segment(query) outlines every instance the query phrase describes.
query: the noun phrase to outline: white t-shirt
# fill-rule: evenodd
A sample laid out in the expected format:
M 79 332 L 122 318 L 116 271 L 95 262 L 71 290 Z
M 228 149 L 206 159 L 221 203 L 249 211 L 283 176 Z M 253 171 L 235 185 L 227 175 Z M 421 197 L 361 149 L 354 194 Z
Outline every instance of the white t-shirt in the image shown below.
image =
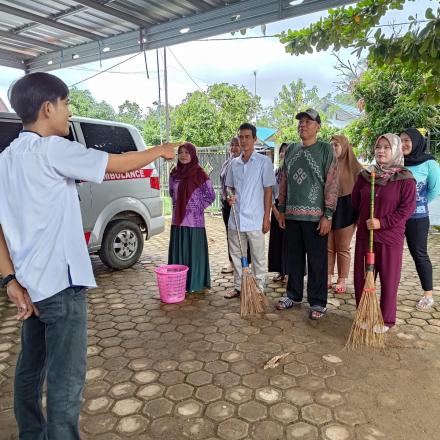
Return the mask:
M 74 180 L 81 180 L 99 183 L 103 180 L 108 161 L 108 154 L 94 149 L 87 149 L 80 143 L 72 142 L 58 136 L 42 137 L 32 132 L 23 132 L 0 155 L 0 223 L 4 234 L 19 283 L 26 288 L 34 303 L 50 297 L 70 286 L 96 287 L 96 285 L 84 236 L 78 194 Z

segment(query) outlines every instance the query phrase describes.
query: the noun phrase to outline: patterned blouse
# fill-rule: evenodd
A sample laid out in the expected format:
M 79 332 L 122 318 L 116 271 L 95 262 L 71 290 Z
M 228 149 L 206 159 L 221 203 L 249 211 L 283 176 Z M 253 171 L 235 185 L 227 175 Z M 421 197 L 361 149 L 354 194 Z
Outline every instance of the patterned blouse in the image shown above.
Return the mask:
M 186 214 L 180 226 L 195 227 L 205 227 L 204 212 L 205 209 L 212 204 L 215 199 L 215 192 L 211 180 L 208 179 L 207 181 L 193 192 L 186 208 Z M 169 191 L 173 206 L 172 220 L 172 224 L 175 225 L 175 210 L 178 188 L 180 180 L 170 177 L 169 184 Z

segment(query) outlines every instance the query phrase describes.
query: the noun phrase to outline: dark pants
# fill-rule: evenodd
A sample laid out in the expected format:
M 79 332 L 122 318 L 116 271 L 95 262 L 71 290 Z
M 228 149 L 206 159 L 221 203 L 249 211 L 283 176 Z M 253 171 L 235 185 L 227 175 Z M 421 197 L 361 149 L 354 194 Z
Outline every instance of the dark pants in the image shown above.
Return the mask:
M 230 262 L 232 263 L 232 259 L 230 253 L 229 245 L 228 232 L 228 225 L 229 219 L 231 212 L 231 208 L 226 200 L 222 200 L 222 217 L 225 225 L 226 231 L 227 240 L 228 252 L 228 257 Z M 248 246 L 247 257 L 248 262 L 250 265 L 251 261 L 250 249 Z
M 380 278 L 381 288 L 380 305 L 385 325 L 391 327 L 395 325 L 396 319 L 397 296 L 401 273 L 403 250 L 403 244 L 390 245 L 374 242 L 375 266 L 375 272 Z M 357 238 L 355 250 L 354 273 L 354 283 L 356 302 L 358 306 L 362 296 L 365 280 L 365 259 L 368 252 L 369 245 L 368 241 Z
M 78 423 L 86 372 L 87 350 L 87 315 L 86 288 L 68 288 L 49 298 L 35 303 L 39 310 L 40 317 L 32 316 L 23 322 L 21 337 L 21 350 L 16 367 L 14 390 L 14 409 L 19 431 L 19 440 L 80 440 Z M 42 389 L 45 378 L 47 378 L 47 421 L 43 416 L 41 407 Z
M 285 236 L 287 243 L 287 273 L 288 277 L 287 292 L 287 296 L 295 301 L 301 301 L 303 297 L 305 266 L 306 254 L 308 266 L 307 271 L 308 275 L 307 290 L 308 301 L 311 306 L 317 305 L 326 307 L 327 303 L 327 267 L 328 263 L 327 248 L 327 236 L 320 236 L 317 230 L 318 223 L 305 221 L 287 220 Z
M 429 217 L 416 219 L 409 219 L 406 224 L 406 228 L 405 233 L 409 250 L 414 261 L 421 284 L 424 291 L 431 291 L 433 288 L 433 275 L 432 264 L 429 257 L 427 249 L 428 239 L 428 233 L 430 224 L 429 221 Z

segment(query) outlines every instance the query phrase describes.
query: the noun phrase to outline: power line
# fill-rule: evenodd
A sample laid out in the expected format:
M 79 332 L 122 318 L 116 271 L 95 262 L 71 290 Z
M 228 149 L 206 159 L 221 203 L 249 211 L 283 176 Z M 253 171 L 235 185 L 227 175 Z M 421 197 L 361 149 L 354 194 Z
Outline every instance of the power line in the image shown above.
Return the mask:
M 108 71 L 118 66 L 123 64 L 136 57 L 140 55 L 143 52 L 138 52 L 132 56 L 118 63 L 114 64 L 114 65 L 95 74 L 82 80 L 70 85 L 69 87 L 73 87 L 77 85 L 87 81 Z
M 176 61 L 184 71 L 188 77 L 196 86 L 199 90 L 203 92 L 203 90 L 202 89 L 192 77 L 186 69 L 181 63 L 170 48 L 168 48 L 168 49 Z

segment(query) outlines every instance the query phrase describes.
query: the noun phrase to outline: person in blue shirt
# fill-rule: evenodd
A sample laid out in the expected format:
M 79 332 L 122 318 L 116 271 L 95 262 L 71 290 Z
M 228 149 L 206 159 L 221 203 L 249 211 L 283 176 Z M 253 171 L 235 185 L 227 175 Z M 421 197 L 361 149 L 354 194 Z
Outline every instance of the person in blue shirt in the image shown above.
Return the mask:
M 400 133 L 405 167 L 411 171 L 417 183 L 416 190 L 416 210 L 406 224 L 406 229 L 405 233 L 409 250 L 415 263 L 417 272 L 424 292 L 424 295 L 416 305 L 417 310 L 426 311 L 431 309 L 434 303 L 433 294 L 433 275 L 432 264 L 428 255 L 427 246 L 429 226 L 429 217 L 428 204 L 434 200 L 440 193 L 440 169 L 439 165 L 433 156 L 426 153 L 427 143 L 423 135 L 415 128 L 407 128 Z

